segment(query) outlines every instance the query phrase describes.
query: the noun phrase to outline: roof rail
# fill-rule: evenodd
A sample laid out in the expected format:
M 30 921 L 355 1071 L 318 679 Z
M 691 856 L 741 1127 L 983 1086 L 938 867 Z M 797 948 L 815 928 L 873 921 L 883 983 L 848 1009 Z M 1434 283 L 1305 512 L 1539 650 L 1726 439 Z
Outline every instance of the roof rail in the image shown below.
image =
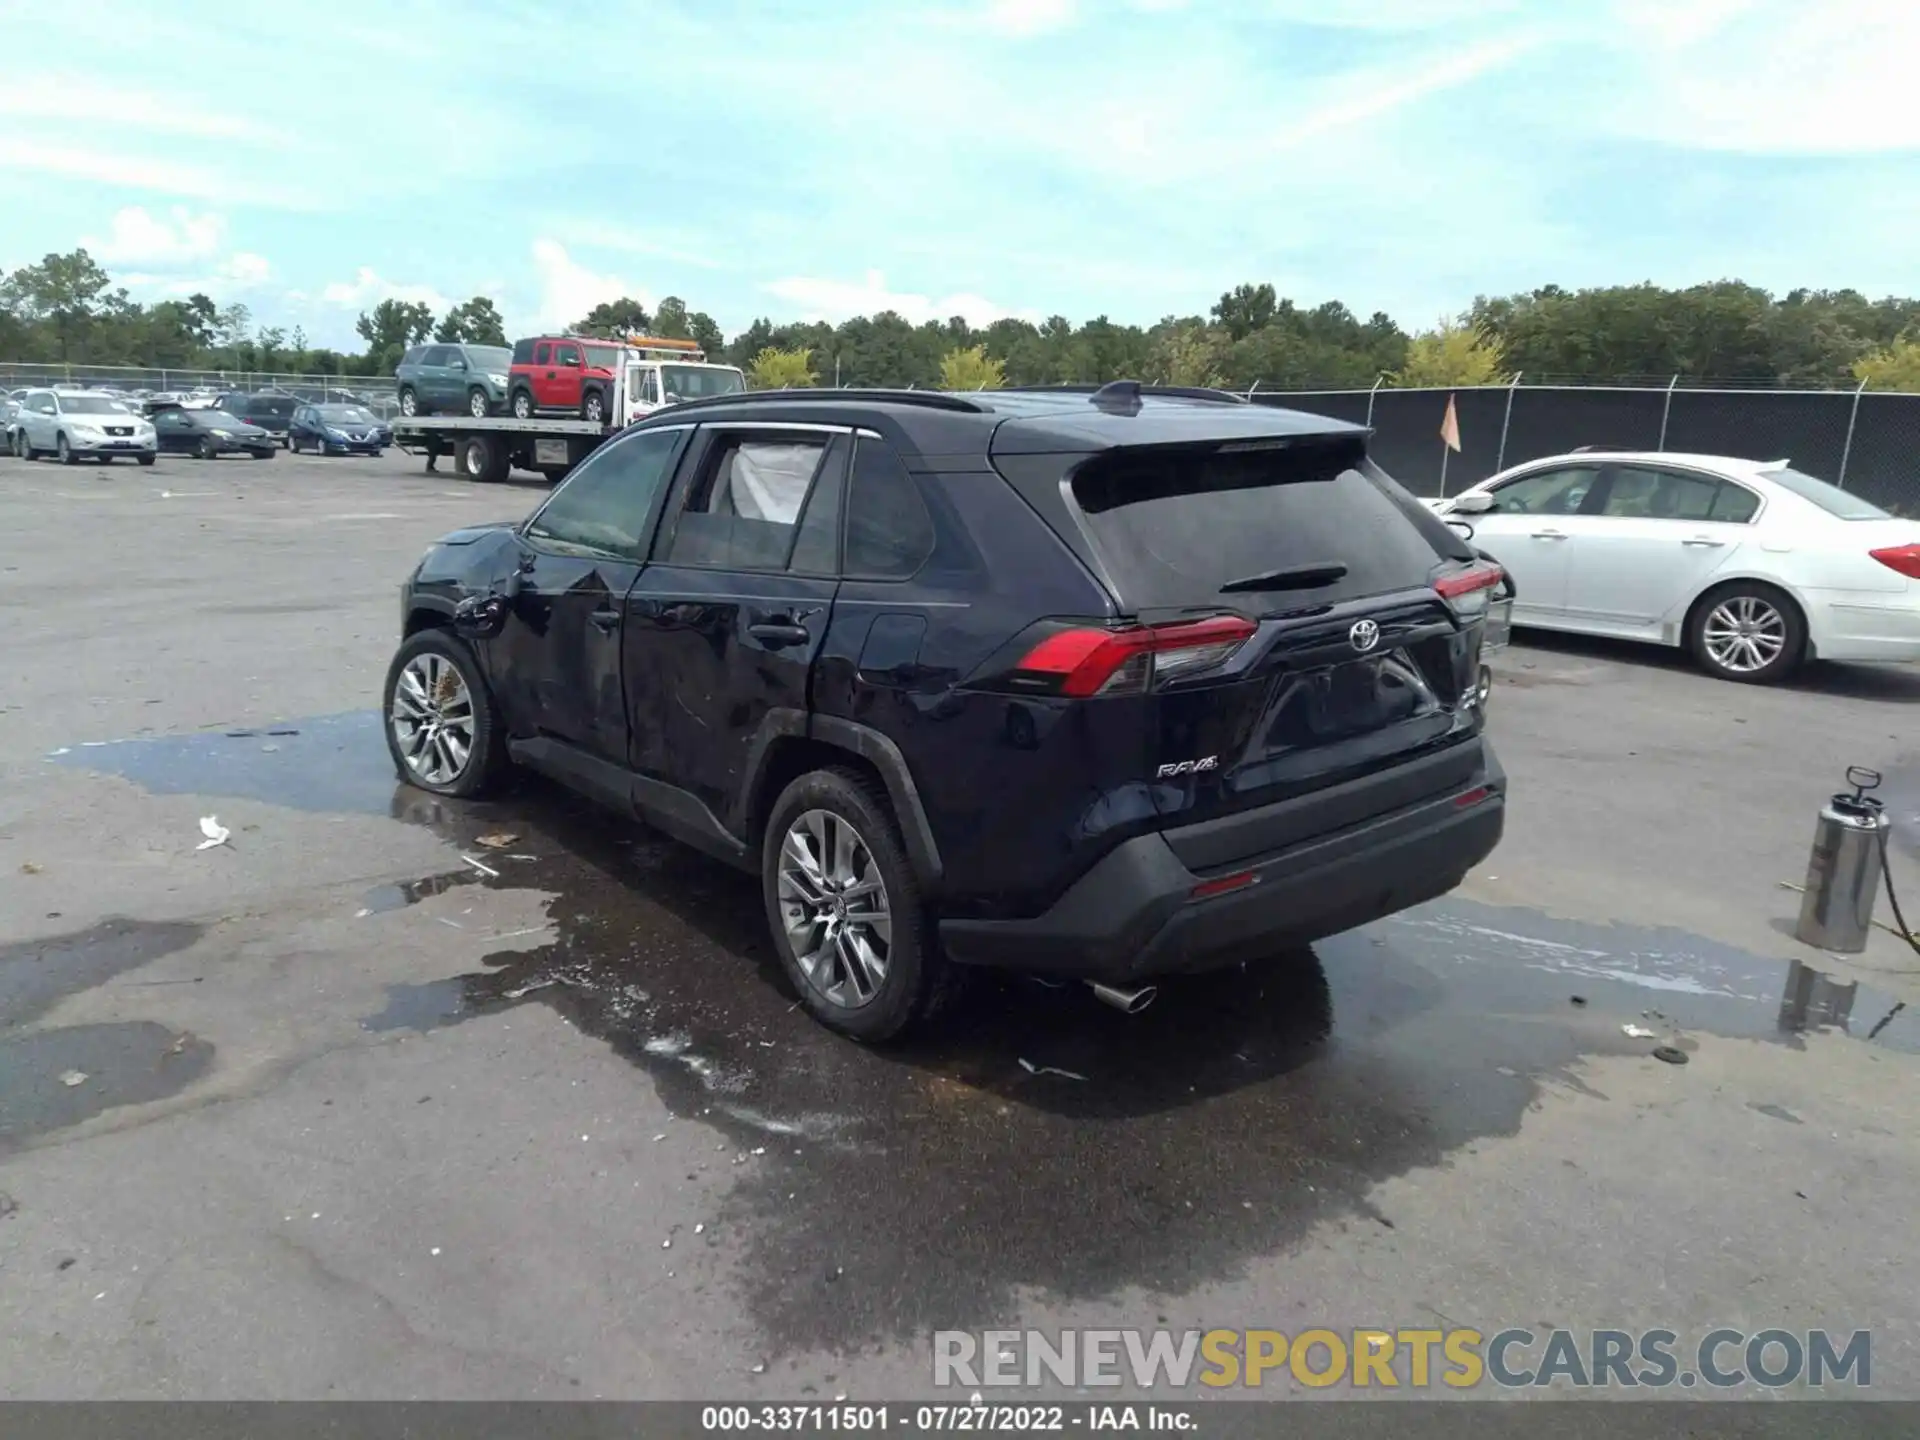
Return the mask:
M 1636 453 L 1640 451 L 1641 447 L 1610 444 L 1591 444 L 1574 447 L 1569 453 Z
M 678 412 L 691 408 L 707 408 L 726 405 L 805 401 L 828 403 L 839 401 L 898 404 L 963 413 L 992 414 L 990 406 L 964 396 L 945 392 L 884 388 L 864 388 L 842 389 L 807 387 L 803 388 L 758 390 L 686 399 L 655 413 Z
M 1118 380 L 1099 385 L 1078 382 L 1003 386 L 998 388 L 1013 393 L 1047 393 L 1096 395 L 1105 390 L 1111 399 L 1118 399 L 1123 392 L 1130 395 L 1193 399 L 1221 403 L 1244 404 L 1249 403 L 1244 395 L 1218 388 L 1146 384 L 1128 380 Z

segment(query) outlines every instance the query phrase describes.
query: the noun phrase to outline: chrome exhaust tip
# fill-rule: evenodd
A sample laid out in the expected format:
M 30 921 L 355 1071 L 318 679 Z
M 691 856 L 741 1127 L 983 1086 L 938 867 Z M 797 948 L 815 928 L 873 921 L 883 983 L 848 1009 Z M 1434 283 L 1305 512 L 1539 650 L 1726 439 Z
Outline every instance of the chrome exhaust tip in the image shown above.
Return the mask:
M 1475 701 L 1478 706 L 1485 707 L 1489 699 L 1494 681 L 1493 673 L 1488 666 L 1482 665 L 1479 670 L 1475 691 Z
M 1103 1002 L 1129 1015 L 1138 1014 L 1150 1005 L 1157 994 L 1157 987 L 1151 985 L 1135 988 L 1122 988 L 1109 986 L 1095 982 L 1089 982 L 1091 990 Z

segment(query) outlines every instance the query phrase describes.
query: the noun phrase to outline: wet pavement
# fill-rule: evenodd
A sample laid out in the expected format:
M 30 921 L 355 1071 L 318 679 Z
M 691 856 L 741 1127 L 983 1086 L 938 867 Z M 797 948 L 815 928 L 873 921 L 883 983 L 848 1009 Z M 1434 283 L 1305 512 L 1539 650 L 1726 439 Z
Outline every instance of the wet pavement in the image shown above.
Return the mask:
M 443 1030 L 523 1004 L 546 1006 L 647 1074 L 672 1114 L 714 1131 L 713 1164 L 742 1169 L 721 1218 L 748 1241 L 741 1265 L 751 1317 L 778 1352 L 908 1340 L 938 1326 L 991 1327 L 1033 1286 L 1070 1303 L 1132 1286 L 1177 1294 L 1231 1277 L 1336 1217 L 1394 1228 L 1370 1196 L 1380 1180 L 1434 1166 L 1476 1142 L 1515 1134 L 1546 1093 L 1583 1092 L 1582 1063 L 1596 1056 L 1688 1058 L 1707 1037 L 1763 1041 L 1790 1051 L 1823 1030 L 1910 1055 L 1920 1050 L 1920 1022 L 1893 997 L 1793 960 L 1771 959 L 1679 930 L 1581 923 L 1455 897 L 1245 970 L 1165 987 L 1154 1006 L 1131 1018 L 1098 1003 L 1085 988 L 982 975 L 939 1033 L 905 1050 L 872 1051 L 832 1037 L 800 1011 L 771 953 L 754 881 L 533 778 L 486 805 L 444 800 L 396 784 L 374 712 L 294 719 L 267 732 L 160 737 L 66 749 L 56 763 L 118 775 L 150 791 L 379 815 L 427 827 L 450 847 L 451 868 L 369 889 L 356 913 L 374 944 L 380 916 L 466 886 L 547 894 L 550 943 L 484 955 L 472 971 L 388 987 L 385 1006 L 359 1021 L 368 1032 Z M 189 932 L 122 929 L 42 950 L 43 963 L 86 984 Z M 45 1130 L 93 1112 L 44 1086 L 16 1108 Z M 201 1046 L 154 1072 L 153 1084 L 186 1084 L 207 1062 Z M 64 1067 L 97 1037 L 77 1035 L 42 1065 Z M 1756 1103 L 1756 1113 L 1797 1124 L 1781 1107 Z
M 1845 759 L 1883 767 L 1901 885 L 1920 893 L 1920 766 L 1906 747 L 1920 676 L 1853 670 L 1774 693 L 1713 684 L 1657 657 L 1557 642 L 1506 656 L 1492 721 L 1515 791 L 1507 842 L 1452 898 L 1257 967 L 1168 987 L 1143 1015 L 1123 1017 L 1079 989 L 983 975 L 933 1036 L 880 1052 L 834 1038 L 801 1011 L 773 959 L 754 882 L 535 780 L 489 804 L 450 803 L 397 784 L 368 704 L 392 643 L 391 583 L 430 535 L 501 508 L 422 477 L 292 463 L 299 484 L 238 494 L 84 487 L 46 466 L 13 493 L 21 570 L 0 576 L 23 680 L 0 735 L 0 1395 L 527 1398 L 924 1393 L 932 1328 L 1082 1324 L 1603 1324 L 1875 1327 L 1877 1388 L 1920 1396 L 1919 1244 L 1903 1221 L 1920 1174 L 1914 1115 L 1920 962 L 1882 930 L 1865 956 L 1820 956 L 1789 938 L 1813 815 Z M 162 609 L 63 596 L 71 506 L 88 497 L 95 540 L 129 556 L 128 583 L 204 601 L 185 630 Z M 231 828 L 228 844 L 197 851 L 205 815 Z

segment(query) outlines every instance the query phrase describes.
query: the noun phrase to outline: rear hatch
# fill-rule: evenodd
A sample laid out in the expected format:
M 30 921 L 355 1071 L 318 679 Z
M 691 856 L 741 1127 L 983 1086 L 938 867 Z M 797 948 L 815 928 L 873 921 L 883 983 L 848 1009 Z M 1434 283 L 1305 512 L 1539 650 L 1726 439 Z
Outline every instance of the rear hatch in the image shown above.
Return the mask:
M 1470 546 L 1367 460 L 1362 434 L 1346 432 L 1279 439 L 1117 448 L 1085 459 L 1056 484 L 1071 542 L 1113 595 L 1121 618 L 1106 625 L 1134 650 L 1103 678 L 1114 645 L 1087 640 L 1094 627 L 1068 623 L 1033 651 L 1042 664 L 1091 666 L 1067 677 L 1064 692 L 1115 708 L 1110 722 L 1136 725 L 1156 808 L 1168 826 L 1203 824 L 1181 857 L 1200 869 L 1306 839 L 1471 783 L 1480 763 L 1474 693 L 1486 605 L 1500 572 L 1476 561 Z M 1254 825 L 1233 825 L 1239 812 L 1278 806 Z

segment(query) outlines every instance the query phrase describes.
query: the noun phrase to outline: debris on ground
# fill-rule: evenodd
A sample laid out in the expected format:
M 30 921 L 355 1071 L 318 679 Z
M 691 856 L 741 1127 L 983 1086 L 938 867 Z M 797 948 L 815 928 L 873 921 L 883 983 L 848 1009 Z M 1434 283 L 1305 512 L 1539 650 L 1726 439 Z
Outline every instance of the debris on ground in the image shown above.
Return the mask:
M 1570 998 L 1570 1003 L 1577 1007 L 1583 1007 L 1588 1003 L 1586 997 L 1579 995 L 1572 995 Z
M 1655 1038 L 1658 1032 L 1649 1028 L 1630 1022 L 1622 1026 L 1623 1033 L 1630 1038 L 1640 1039 L 1649 1038 Z
M 195 1038 L 192 1033 L 183 1031 L 176 1038 L 166 1053 L 170 1055 L 180 1055 Z
M 671 1246 L 671 1238 L 663 1239 L 661 1249 L 669 1249 Z
M 1018 1063 L 1027 1073 L 1038 1076 L 1055 1075 L 1077 1081 L 1086 1081 L 1087 1077 L 1078 1073 L 1052 1066 L 1037 1066 L 1025 1058 L 1021 1058 Z
M 515 1000 L 537 991 L 558 984 L 557 980 L 549 977 L 533 981 L 504 993 L 504 998 L 508 1000 Z
M 703 1233 L 705 1228 L 704 1223 L 697 1223 L 694 1227 L 694 1233 L 698 1235 Z
M 1671 1045 L 1663 1045 L 1655 1048 L 1651 1053 L 1656 1058 L 1673 1065 L 1683 1065 L 1689 1063 L 1689 1057 L 1685 1052 Z
M 751 1373 L 758 1375 L 764 1373 L 767 1367 L 764 1362 L 753 1365 L 755 1366 L 751 1367 Z
M 27 875 L 36 875 L 42 873 L 42 867 L 36 863 L 30 862 L 23 862 L 20 867 L 20 873 Z
M 69 1088 L 77 1087 L 85 1083 L 90 1077 L 87 1073 L 77 1070 L 68 1070 L 59 1077 L 62 1084 Z
M 491 877 L 498 878 L 498 871 L 484 864 L 473 857 L 462 854 L 461 859 L 481 873 Z
M 204 850 L 228 844 L 232 832 L 220 823 L 215 815 L 200 817 L 199 827 L 204 838 L 200 844 L 196 846 L 196 850 Z
M 497 850 L 504 849 L 516 842 L 519 838 L 517 834 L 501 832 L 477 837 L 476 844 L 480 847 Z
M 0 1192 L 0 1219 L 10 1218 L 18 1213 L 19 1207 L 18 1202 L 5 1192 Z

